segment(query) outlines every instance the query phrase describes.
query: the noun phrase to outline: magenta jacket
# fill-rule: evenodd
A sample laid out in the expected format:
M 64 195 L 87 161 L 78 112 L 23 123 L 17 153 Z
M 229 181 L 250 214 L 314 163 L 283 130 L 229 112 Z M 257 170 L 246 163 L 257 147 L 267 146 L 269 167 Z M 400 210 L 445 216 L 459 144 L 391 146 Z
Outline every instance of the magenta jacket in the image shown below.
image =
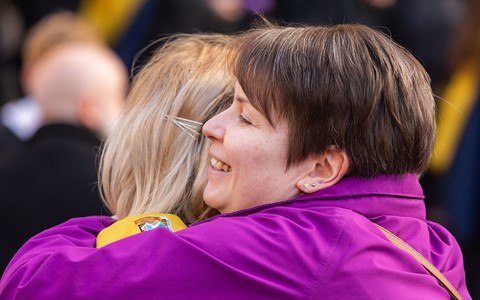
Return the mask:
M 450 233 L 439 225 L 425 220 L 425 209 L 421 187 L 414 175 L 396 176 L 380 176 L 370 180 L 347 177 L 331 188 L 282 202 L 217 216 L 175 233 L 161 228 L 132 236 L 98 249 L 95 248 L 96 234 L 114 221 L 107 217 L 91 217 L 74 219 L 45 231 L 30 239 L 11 261 L 0 282 L 0 299 L 389 299 L 449 299 L 449 295 L 417 261 L 391 243 L 372 222 L 378 223 L 402 238 L 432 262 L 451 282 L 465 299 L 471 299 L 466 287 L 462 255 L 457 243 Z

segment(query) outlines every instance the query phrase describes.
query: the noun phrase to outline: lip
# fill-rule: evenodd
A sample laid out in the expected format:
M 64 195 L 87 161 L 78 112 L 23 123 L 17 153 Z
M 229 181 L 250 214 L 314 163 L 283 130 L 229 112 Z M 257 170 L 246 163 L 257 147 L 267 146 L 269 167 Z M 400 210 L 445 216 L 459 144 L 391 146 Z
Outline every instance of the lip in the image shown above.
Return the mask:
M 222 171 L 216 169 L 212 166 L 211 165 L 208 169 L 208 175 L 217 175 L 215 176 L 221 175 L 225 175 L 226 173 Z
M 217 177 L 221 177 L 229 175 L 230 172 L 226 172 L 219 170 L 215 169 L 214 167 L 210 165 L 210 166 L 207 170 L 207 176 L 210 178 Z

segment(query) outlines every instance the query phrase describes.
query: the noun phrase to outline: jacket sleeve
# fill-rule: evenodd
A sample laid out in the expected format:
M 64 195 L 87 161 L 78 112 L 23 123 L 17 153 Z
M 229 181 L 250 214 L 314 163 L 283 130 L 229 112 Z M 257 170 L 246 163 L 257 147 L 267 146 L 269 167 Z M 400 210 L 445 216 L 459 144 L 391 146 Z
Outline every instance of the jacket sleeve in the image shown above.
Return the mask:
M 34 296 L 29 297 L 24 295 L 24 287 L 27 291 L 30 287 L 30 283 L 40 278 L 43 270 L 51 271 L 48 267 L 53 258 L 59 253 L 63 253 L 69 259 L 79 259 L 90 250 L 95 247 L 97 233 L 111 224 L 115 221 L 108 217 L 96 216 L 92 217 L 76 218 L 42 232 L 33 237 L 23 245 L 10 262 L 3 274 L 0 283 L 0 299 L 18 299 L 37 298 Z
M 129 237 L 100 248 L 95 248 L 95 239 L 98 232 L 110 224 L 107 219 L 97 218 L 74 220 L 48 230 L 29 240 L 13 259 L 2 278 L 0 284 L 0 299 L 137 299 L 158 298 L 193 299 L 199 296 L 218 299 L 221 292 L 230 293 L 233 286 L 254 294 L 256 289 L 249 289 L 255 281 L 254 277 L 246 276 L 224 258 L 232 256 L 225 247 L 225 243 L 232 243 L 236 237 L 223 230 L 209 231 L 210 225 L 196 226 L 174 233 L 163 227 Z M 219 289 L 219 281 L 225 278 L 225 282 Z
M 291 219 L 268 216 L 249 217 L 247 218 L 230 216 L 216 218 L 174 233 L 162 227 L 128 237 L 99 248 L 95 248 L 95 238 L 99 231 L 109 225 L 105 219 L 97 218 L 72 221 L 46 231 L 27 242 L 14 259 L 6 271 L 0 283 L 0 299 L 172 299 L 256 299 L 260 298 L 281 299 L 300 299 L 313 292 L 317 283 L 318 263 L 318 254 L 313 258 L 305 254 L 302 247 L 298 247 L 297 232 L 302 230 Z M 288 236 L 286 243 L 284 238 L 277 238 L 282 234 Z M 311 228 L 309 223 L 305 227 Z

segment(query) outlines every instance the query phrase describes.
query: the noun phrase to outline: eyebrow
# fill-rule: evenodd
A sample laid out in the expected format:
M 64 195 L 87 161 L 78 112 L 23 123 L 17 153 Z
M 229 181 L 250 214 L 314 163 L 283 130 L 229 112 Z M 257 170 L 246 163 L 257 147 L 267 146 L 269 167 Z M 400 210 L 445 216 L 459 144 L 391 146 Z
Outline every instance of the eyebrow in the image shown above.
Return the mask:
M 246 98 L 238 96 L 235 96 L 235 98 L 238 102 L 245 103 L 250 103 L 250 101 Z

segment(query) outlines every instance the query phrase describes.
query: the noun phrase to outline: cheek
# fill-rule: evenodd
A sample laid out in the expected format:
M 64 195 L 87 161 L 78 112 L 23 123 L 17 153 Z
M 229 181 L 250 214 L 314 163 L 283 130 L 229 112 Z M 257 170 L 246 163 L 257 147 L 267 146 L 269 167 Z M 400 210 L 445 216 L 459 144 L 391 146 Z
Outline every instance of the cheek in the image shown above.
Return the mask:
M 285 169 L 287 158 L 287 139 L 284 135 L 270 134 L 258 134 L 254 131 L 243 134 L 233 134 L 224 138 L 224 146 L 231 152 L 229 157 L 232 163 L 240 163 L 246 166 L 254 166 L 259 172 L 262 166 L 273 167 L 280 169 Z
M 251 188 L 259 185 L 263 185 L 284 173 L 286 168 L 286 151 L 283 150 L 284 145 L 273 143 L 272 144 L 264 143 L 259 144 L 249 143 L 244 140 L 243 148 L 233 146 L 236 152 L 231 158 L 232 169 L 237 170 L 233 173 L 237 182 L 241 182 L 242 186 L 245 185 L 251 184 Z M 258 181 L 258 185 L 254 183 Z

